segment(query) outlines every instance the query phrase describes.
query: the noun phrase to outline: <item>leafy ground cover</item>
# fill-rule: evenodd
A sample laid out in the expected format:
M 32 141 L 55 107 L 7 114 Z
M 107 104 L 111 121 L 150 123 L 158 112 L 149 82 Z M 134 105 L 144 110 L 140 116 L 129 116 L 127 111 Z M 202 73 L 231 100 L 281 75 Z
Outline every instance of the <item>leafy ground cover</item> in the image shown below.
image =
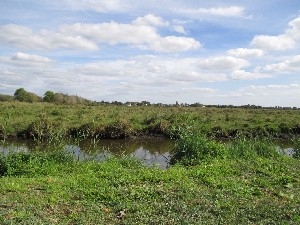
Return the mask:
M 299 172 L 300 164 L 298 159 L 283 156 L 275 157 L 262 157 L 233 159 L 227 158 L 213 157 L 209 160 L 204 160 L 193 166 L 183 165 L 178 163 L 167 170 L 161 170 L 157 168 L 147 168 L 133 158 L 111 158 L 100 163 L 92 161 L 76 161 L 70 156 L 60 152 L 47 153 L 17 153 L 1 157 L 0 164 L 0 224 L 7 224 L 300 224 L 300 177 Z
M 103 105 L 97 106 L 73 105 L 57 105 L 49 103 L 0 102 L 0 136 L 4 138 L 8 136 L 16 136 L 26 138 L 46 138 L 60 136 L 79 136 L 85 138 L 128 138 L 144 136 L 155 136 L 159 135 L 169 137 L 173 134 L 173 128 L 192 125 L 206 134 L 212 137 L 233 137 L 239 134 L 250 136 L 271 136 L 285 138 L 290 137 L 296 134 L 300 134 L 300 110 L 282 110 L 270 109 L 214 108 L 192 107 L 160 107 L 150 106 L 138 107 Z

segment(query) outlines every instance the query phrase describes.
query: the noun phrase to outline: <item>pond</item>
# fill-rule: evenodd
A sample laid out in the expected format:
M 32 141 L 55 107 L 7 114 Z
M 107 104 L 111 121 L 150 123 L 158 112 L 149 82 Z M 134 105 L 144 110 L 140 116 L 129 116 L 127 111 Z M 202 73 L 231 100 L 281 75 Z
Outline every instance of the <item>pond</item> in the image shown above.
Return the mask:
M 120 156 L 133 156 L 140 160 L 144 161 L 144 165 L 150 166 L 154 165 L 162 169 L 166 169 L 168 165 L 171 156 L 171 152 L 175 144 L 174 140 L 158 138 L 148 138 L 146 139 L 115 139 L 87 140 L 75 141 L 75 140 L 64 142 L 53 142 L 53 144 L 41 143 L 37 143 L 32 140 L 11 139 L 6 141 L 0 145 L 0 152 L 7 154 L 20 151 L 31 152 L 43 150 L 44 151 L 53 151 L 53 149 L 62 149 L 73 154 L 75 158 L 80 160 L 89 159 L 100 161 L 105 159 L 111 155 Z M 280 141 L 276 141 L 278 151 L 282 150 L 288 156 L 292 156 L 294 152 L 292 144 L 290 141 Z

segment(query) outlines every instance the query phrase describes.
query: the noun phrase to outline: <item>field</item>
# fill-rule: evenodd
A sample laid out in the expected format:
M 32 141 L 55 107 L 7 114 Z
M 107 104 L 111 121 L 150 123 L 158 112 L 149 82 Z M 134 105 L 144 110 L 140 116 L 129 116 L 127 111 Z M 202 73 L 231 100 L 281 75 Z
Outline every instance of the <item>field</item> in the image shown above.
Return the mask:
M 168 170 L 162 170 L 155 167 L 147 168 L 134 158 L 126 157 L 120 158 L 112 157 L 100 163 L 92 160 L 78 161 L 70 154 L 57 150 L 54 145 L 52 152 L 44 152 L 41 144 L 39 151 L 32 153 L 21 152 L 8 155 L 0 155 L 0 224 L 7 224 L 300 224 L 300 162 L 300 139 L 294 135 L 299 134 L 300 110 L 226 109 L 212 108 L 100 106 L 72 106 L 43 103 L 24 103 L 12 102 L 0 104 L 0 118 L 2 142 L 9 137 L 33 138 L 37 142 L 57 143 L 69 136 L 82 139 L 115 138 L 133 138 L 155 136 L 163 136 L 176 139 L 171 161 L 172 165 Z M 273 138 L 293 138 L 295 149 L 294 157 L 287 157 L 278 150 L 273 142 Z M 232 138 L 228 144 L 220 142 L 214 138 Z
M 151 136 L 163 136 L 170 137 L 174 132 L 174 128 L 192 126 L 203 132 L 211 137 L 224 138 L 233 137 L 237 135 L 256 136 L 270 136 L 282 138 L 287 138 L 300 133 L 300 110 L 253 109 L 244 109 L 188 107 L 164 107 L 146 106 L 142 107 L 114 106 L 57 105 L 46 103 L 34 103 L 4 102 L 0 104 L 0 134 L 2 137 L 11 136 L 16 136 L 26 138 L 32 138 L 36 137 L 41 138 L 54 135 L 91 137 L 104 138 L 127 138 Z

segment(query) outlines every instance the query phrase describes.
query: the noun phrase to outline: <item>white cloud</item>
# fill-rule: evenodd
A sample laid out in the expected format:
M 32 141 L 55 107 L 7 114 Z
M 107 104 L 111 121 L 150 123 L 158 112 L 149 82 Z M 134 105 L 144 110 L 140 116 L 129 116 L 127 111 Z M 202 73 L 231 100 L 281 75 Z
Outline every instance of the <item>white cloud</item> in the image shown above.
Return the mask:
M 184 27 L 179 25 L 176 25 L 171 28 L 178 33 L 184 34 L 187 35 L 187 32 L 186 32 Z
M 280 34 L 276 36 L 266 35 L 256 35 L 253 39 L 251 43 L 251 45 L 255 47 L 260 49 L 271 50 L 285 50 L 294 49 L 297 45 L 297 41 L 300 37 L 300 17 L 298 17 L 288 23 L 289 27 L 285 32 L 284 34 Z
M 19 48 L 25 49 L 36 50 L 50 50 L 58 48 L 65 48 L 85 50 L 97 50 L 98 46 L 93 42 L 83 38 L 79 36 L 73 36 L 63 35 L 59 33 L 56 33 L 45 30 L 41 30 L 40 32 L 35 33 L 29 28 L 19 25 L 11 24 L 0 27 L 0 42 Z
M 150 44 L 150 49 L 155 51 L 164 52 L 175 52 L 186 51 L 199 48 L 202 47 L 201 43 L 192 38 L 182 37 L 170 36 L 166 36 L 168 37 L 163 37 L 156 40 L 151 43 Z
M 201 43 L 194 39 L 193 38 L 173 36 L 161 37 L 155 27 L 147 25 L 129 24 L 121 24 L 113 21 L 109 23 L 87 24 L 78 23 L 70 25 L 64 25 L 60 27 L 58 32 L 54 32 L 46 30 L 41 30 L 38 32 L 34 32 L 30 29 L 26 27 L 18 25 L 7 25 L 0 27 L 0 42 L 19 48 L 34 50 L 50 50 L 63 48 L 66 49 L 93 50 L 98 50 L 98 43 L 108 43 L 113 45 L 122 44 L 126 44 L 133 45 L 140 48 L 141 46 L 145 49 L 166 52 L 177 52 L 186 51 L 201 47 Z
M 49 58 L 37 55 L 23 53 L 21 52 L 17 52 L 16 55 L 15 55 L 11 58 L 12 60 L 25 61 L 39 63 L 48 63 L 52 61 Z
M 239 48 L 235 49 L 231 49 L 227 51 L 228 54 L 232 56 L 240 58 L 257 57 L 263 56 L 264 52 L 260 49 L 254 49 L 242 48 Z
M 60 32 L 64 34 L 76 36 L 79 35 L 89 39 L 91 39 L 97 42 L 106 42 L 112 44 L 126 43 L 129 44 L 139 44 L 148 43 L 159 38 L 159 35 L 154 27 L 142 25 L 124 24 L 118 23 L 113 21 L 109 23 L 88 24 L 84 24 L 78 23 L 71 25 L 65 25 L 60 27 Z
M 207 8 L 189 9 L 178 9 L 178 12 L 181 12 L 186 14 L 195 15 L 193 16 L 202 15 L 212 16 L 231 17 L 240 17 L 244 16 L 244 8 L 239 6 L 231 6 L 229 7 L 223 7 Z
M 231 71 L 239 69 L 246 67 L 250 65 L 249 62 L 243 59 L 241 59 L 229 56 L 224 56 L 226 57 L 213 57 L 203 60 L 199 60 L 197 64 L 202 69 L 214 71 Z
M 290 29 L 286 30 L 286 34 L 291 37 L 295 39 L 299 39 L 300 37 L 300 15 L 299 17 L 289 22 Z
M 148 25 L 160 27 L 161 26 L 169 26 L 169 22 L 165 21 L 164 20 L 163 18 L 156 16 L 153 14 L 149 14 L 142 17 L 139 17 L 132 22 L 133 24 L 140 25 Z
M 280 73 L 281 73 L 300 72 L 300 55 L 295 55 L 297 56 L 290 57 L 283 61 L 279 63 L 275 64 L 266 65 L 262 70 L 267 72 Z
M 264 85 L 260 86 L 252 85 L 239 89 L 235 94 L 239 94 L 241 96 L 247 95 L 254 96 L 271 96 L 269 97 L 279 96 L 285 98 L 288 96 L 290 97 L 294 95 L 291 95 L 291 93 L 300 93 L 300 85 L 298 84 L 284 84 L 280 85 Z
M 273 77 L 269 74 L 259 73 L 255 73 L 249 72 L 242 70 L 236 70 L 232 72 L 231 77 L 236 80 L 249 80 L 265 78 L 270 78 Z
M 226 75 L 227 74 L 217 73 L 207 73 L 194 70 L 195 71 L 188 71 L 174 72 L 173 76 L 172 74 L 172 79 L 177 80 L 175 81 L 192 82 L 216 82 L 229 80 L 228 79 Z
M 210 68 L 211 72 L 208 68 L 204 70 L 198 66 L 198 62 L 202 60 L 195 58 L 173 59 L 169 59 L 152 56 L 143 56 L 139 57 L 136 57 L 129 60 L 122 60 L 107 62 L 100 62 L 83 65 L 74 70 L 83 74 L 109 77 L 112 79 L 118 79 L 129 80 L 134 83 L 139 83 L 140 85 L 151 84 L 158 86 L 165 85 L 167 86 L 176 83 L 186 83 L 209 82 L 218 82 L 228 80 L 226 75 L 221 68 L 219 72 L 214 68 Z
M 271 50 L 284 50 L 293 49 L 295 46 L 295 40 L 290 37 L 286 35 L 271 36 L 267 35 L 256 35 L 253 39 L 251 43 L 251 45 L 255 47 L 260 49 Z
M 61 32 L 66 34 L 79 35 L 83 36 L 88 39 L 92 39 L 97 42 L 107 42 L 111 44 L 116 44 L 123 43 L 137 45 L 142 45 L 146 49 L 162 52 L 177 52 L 186 51 L 201 47 L 201 43 L 196 40 L 192 38 L 172 36 L 162 37 L 158 34 L 156 28 L 151 26 L 134 24 L 122 24 L 114 22 L 109 23 L 93 24 L 82 24 L 66 25 L 61 27 Z

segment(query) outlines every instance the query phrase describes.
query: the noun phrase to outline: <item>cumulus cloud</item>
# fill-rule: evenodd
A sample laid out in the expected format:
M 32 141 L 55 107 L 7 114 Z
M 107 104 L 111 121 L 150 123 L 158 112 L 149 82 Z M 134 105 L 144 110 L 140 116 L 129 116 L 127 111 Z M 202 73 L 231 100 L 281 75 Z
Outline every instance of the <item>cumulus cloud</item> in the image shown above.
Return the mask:
M 249 72 L 242 70 L 236 70 L 232 72 L 231 77 L 236 80 L 249 80 L 265 78 L 270 78 L 273 77 L 269 74 L 261 73 L 257 73 Z
M 186 32 L 184 27 L 179 25 L 174 25 L 172 28 L 175 32 L 187 35 L 187 32 Z
M 164 52 L 179 52 L 186 51 L 198 48 L 202 46 L 201 43 L 193 38 L 172 36 L 162 37 L 157 31 L 156 26 L 145 25 L 140 23 L 144 23 L 147 18 L 147 23 L 158 26 L 165 22 L 154 15 L 148 15 L 139 19 L 138 18 L 139 23 L 129 24 L 118 23 L 113 21 L 108 23 L 99 23 L 95 24 L 77 23 L 69 25 L 62 25 L 57 32 L 42 30 L 34 32 L 29 28 L 23 26 L 11 24 L 0 27 L 0 42 L 19 48 L 35 50 L 50 50 L 63 48 L 65 49 L 94 50 L 98 50 L 98 44 L 107 43 L 112 45 L 123 44 L 128 44 L 139 48 Z
M 200 42 L 192 38 L 172 36 L 162 37 L 158 34 L 156 28 L 152 26 L 137 24 L 123 24 L 117 23 L 113 21 L 109 23 L 93 24 L 81 24 L 79 23 L 71 25 L 66 25 L 61 27 L 60 31 L 67 34 L 80 35 L 86 38 L 91 39 L 97 42 L 107 42 L 111 44 L 116 44 L 123 43 L 137 45 L 142 45 L 146 49 L 163 52 L 177 52 L 186 51 L 198 48 L 202 46 Z
M 203 60 L 199 60 L 197 64 L 202 69 L 216 71 L 214 70 L 221 71 L 231 71 L 243 68 L 249 66 L 250 64 L 249 62 L 243 59 L 241 59 L 229 56 L 224 56 L 226 57 L 213 57 Z
M 25 61 L 39 63 L 48 63 L 52 61 L 49 58 L 37 55 L 28 54 L 20 52 L 18 52 L 11 58 L 12 60 Z
M 76 71 L 88 75 L 107 76 L 111 78 L 130 79 L 135 79 L 134 83 L 139 82 L 139 81 L 144 84 L 148 83 L 149 84 L 155 82 L 157 86 L 164 82 L 164 85 L 176 82 L 182 83 L 205 82 L 214 82 L 227 80 L 227 76 L 223 72 L 223 68 L 218 71 L 212 67 L 210 69 L 206 67 L 205 70 L 198 65 L 202 59 L 193 58 L 175 59 L 168 59 L 152 56 L 142 56 L 140 57 L 136 57 L 129 60 L 121 60 L 109 62 L 100 62 L 82 65 L 74 70 Z
M 79 36 L 72 36 L 64 35 L 60 33 L 51 32 L 46 30 L 42 30 L 38 32 L 34 33 L 31 29 L 20 25 L 11 24 L 9 25 L 5 25 L 0 28 L 0 42 L 16 47 L 24 49 L 37 50 L 51 50 L 59 48 L 65 48 L 85 50 L 97 50 L 98 46 L 93 42 Z
M 169 22 L 165 21 L 164 20 L 163 18 L 156 16 L 153 14 L 149 14 L 142 17 L 139 17 L 132 22 L 134 24 L 140 25 L 144 25 L 159 26 L 157 27 L 164 26 L 169 26 Z
M 290 26 L 290 28 L 286 30 L 286 34 L 291 37 L 295 39 L 299 39 L 300 37 L 300 15 L 299 17 L 291 21 L 290 21 L 288 25 Z
M 275 96 L 279 96 L 285 99 L 288 95 L 290 97 L 297 93 L 297 96 L 300 92 L 300 85 L 298 84 L 282 84 L 278 85 L 263 85 L 259 86 L 255 85 L 251 85 L 240 89 L 236 92 L 233 93 L 240 96 L 265 96 L 269 96 L 273 98 Z
M 286 35 L 271 36 L 267 35 L 256 35 L 253 39 L 251 43 L 251 45 L 255 47 L 260 49 L 271 50 L 285 50 L 292 49 L 294 48 L 296 43 L 294 39 Z
M 170 36 L 166 36 L 168 37 L 163 37 L 156 40 L 151 43 L 150 44 L 150 49 L 155 51 L 164 52 L 175 52 L 186 51 L 199 48 L 202 47 L 201 43 L 192 38 L 182 37 Z
M 290 57 L 279 63 L 267 65 L 261 69 L 264 70 L 262 71 L 277 73 L 282 73 L 299 72 L 300 70 L 300 55 L 295 55 L 297 56 Z
M 231 49 L 227 51 L 227 55 L 228 54 L 235 57 L 239 58 L 258 57 L 263 56 L 264 52 L 260 49 L 254 49 L 242 48 L 238 48 L 236 49 Z
M 297 41 L 300 37 L 300 17 L 298 17 L 288 23 L 289 27 L 285 32 L 284 34 L 280 34 L 276 36 L 266 35 L 256 35 L 251 42 L 251 45 L 255 47 L 260 49 L 271 50 L 287 50 L 295 48 L 296 46 Z
M 139 44 L 146 43 L 150 42 L 159 38 L 159 35 L 154 27 L 142 25 L 125 24 L 119 23 L 113 21 L 109 23 L 87 24 L 78 23 L 71 25 L 65 25 L 60 27 L 60 32 L 64 34 L 69 34 L 74 36 L 79 35 L 98 42 L 106 42 L 112 44 L 126 43 L 129 44 Z

